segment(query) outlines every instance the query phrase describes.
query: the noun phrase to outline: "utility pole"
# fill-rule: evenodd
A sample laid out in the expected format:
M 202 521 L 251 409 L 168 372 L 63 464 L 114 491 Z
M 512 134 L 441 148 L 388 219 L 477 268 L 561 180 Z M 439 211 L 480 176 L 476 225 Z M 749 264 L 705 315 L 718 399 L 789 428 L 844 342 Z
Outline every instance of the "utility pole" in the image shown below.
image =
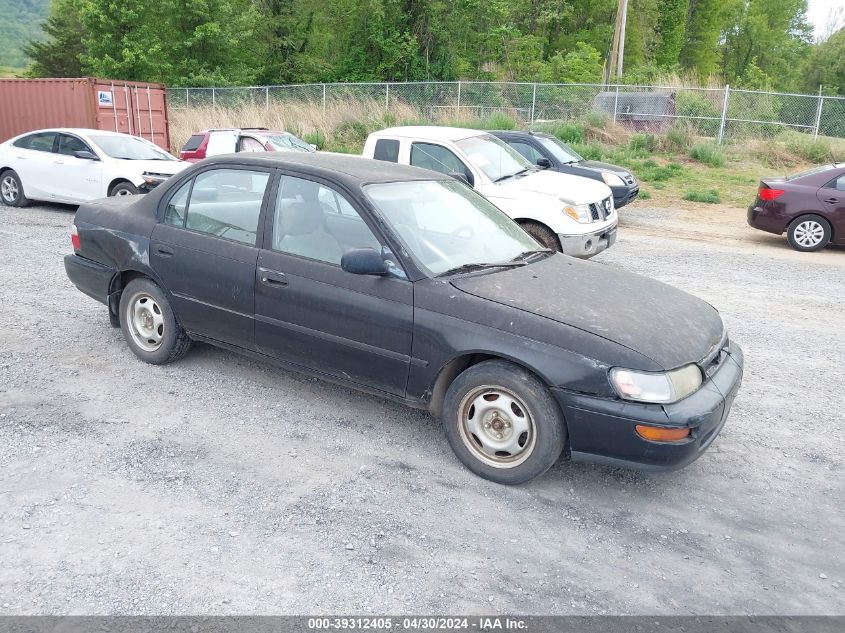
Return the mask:
M 615 77 L 617 81 L 621 78 L 623 71 L 625 34 L 627 17 L 627 12 L 628 0 L 619 0 L 618 5 L 614 31 L 610 54 L 605 74 L 608 83 Z

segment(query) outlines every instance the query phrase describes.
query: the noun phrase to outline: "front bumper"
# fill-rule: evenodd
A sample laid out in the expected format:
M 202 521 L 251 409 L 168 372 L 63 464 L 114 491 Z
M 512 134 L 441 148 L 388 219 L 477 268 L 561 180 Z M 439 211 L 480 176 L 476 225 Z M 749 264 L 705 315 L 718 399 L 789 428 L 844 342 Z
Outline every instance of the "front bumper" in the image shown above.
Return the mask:
M 618 209 L 634 201 L 637 197 L 639 193 L 639 184 L 635 182 L 634 184 L 630 185 L 615 186 L 611 188 L 614 200 L 614 205 L 616 209 Z
M 743 373 L 743 352 L 737 344 L 730 343 L 720 351 L 718 367 L 695 393 L 676 403 L 664 405 L 644 404 L 572 393 L 561 389 L 552 390 L 562 409 L 569 433 L 570 446 L 573 459 L 648 470 L 671 470 L 683 467 L 697 459 L 714 440 L 723 427 L 741 382 Z M 665 427 L 692 427 L 692 436 L 678 442 L 656 442 L 644 439 L 634 430 L 637 424 Z
M 580 258 L 589 258 L 611 247 L 616 240 L 617 226 L 618 222 L 615 221 L 612 225 L 601 230 L 581 235 L 558 235 L 563 253 L 572 256 Z

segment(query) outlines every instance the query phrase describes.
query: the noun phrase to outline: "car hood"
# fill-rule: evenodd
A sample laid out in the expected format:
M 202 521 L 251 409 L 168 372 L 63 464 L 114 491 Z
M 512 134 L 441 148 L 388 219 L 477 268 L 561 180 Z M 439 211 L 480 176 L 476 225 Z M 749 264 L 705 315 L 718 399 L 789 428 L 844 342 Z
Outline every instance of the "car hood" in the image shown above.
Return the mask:
M 631 172 L 622 167 L 598 161 L 588 160 L 584 160 L 573 164 L 577 166 L 597 171 L 606 171 L 622 176 L 631 175 Z
M 516 309 L 527 311 L 610 340 L 646 356 L 664 369 L 672 369 L 704 359 L 723 339 L 724 328 L 720 315 L 710 304 L 664 283 L 597 263 L 556 254 L 533 264 L 486 274 L 468 276 L 451 280 L 453 285 L 463 292 Z
M 572 204 L 589 204 L 598 202 L 612 195 L 611 191 L 603 182 L 575 175 L 544 170 L 534 172 L 522 177 L 510 179 L 498 185 L 500 191 L 496 195 L 511 195 L 516 198 L 523 192 L 529 192 L 553 195 Z
M 187 161 L 141 160 L 132 160 L 114 159 L 118 163 L 141 173 L 146 172 L 161 174 L 173 175 L 180 172 L 191 165 Z

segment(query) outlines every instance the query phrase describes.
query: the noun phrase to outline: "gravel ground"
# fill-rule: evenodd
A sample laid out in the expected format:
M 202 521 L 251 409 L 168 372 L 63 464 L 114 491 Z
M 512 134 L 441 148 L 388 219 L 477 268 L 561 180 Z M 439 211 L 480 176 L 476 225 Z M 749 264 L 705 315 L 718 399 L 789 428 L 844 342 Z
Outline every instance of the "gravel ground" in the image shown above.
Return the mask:
M 746 355 L 746 379 L 722 435 L 699 461 L 678 473 L 650 474 L 562 461 L 540 480 L 512 489 L 475 478 L 453 458 L 438 422 L 419 411 L 276 369 L 203 345 L 174 366 L 149 367 L 136 360 L 108 320 L 105 308 L 74 289 L 65 277 L 61 256 L 68 252 L 72 207 L 40 206 L 22 210 L 0 207 L 0 316 L 0 614 L 240 614 L 373 613 L 670 614 L 845 614 L 845 521 L 843 517 L 843 383 L 845 379 L 845 249 L 798 256 L 781 240 L 747 230 L 740 210 L 725 211 L 722 223 L 650 208 L 624 209 L 619 243 L 597 260 L 658 278 L 715 303 Z

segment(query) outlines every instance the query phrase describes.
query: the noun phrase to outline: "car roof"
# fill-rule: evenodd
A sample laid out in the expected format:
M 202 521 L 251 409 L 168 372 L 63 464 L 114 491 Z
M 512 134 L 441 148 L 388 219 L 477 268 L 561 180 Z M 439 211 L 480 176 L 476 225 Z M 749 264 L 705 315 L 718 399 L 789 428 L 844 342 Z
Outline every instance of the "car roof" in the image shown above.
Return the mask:
M 471 137 L 484 135 L 488 133 L 486 131 L 466 128 L 439 126 L 397 126 L 376 132 L 372 135 L 379 137 L 386 136 L 405 138 L 412 137 L 444 141 L 456 141 Z
M 352 186 L 370 183 L 418 180 L 448 180 L 449 176 L 423 168 L 366 158 L 361 156 L 324 152 L 305 153 L 285 152 L 263 152 L 259 153 L 243 153 L 219 155 L 206 159 L 198 164 L 207 166 L 211 164 L 236 164 L 246 166 L 257 166 L 279 168 L 307 169 L 312 175 L 320 175 L 341 180 Z
M 18 136 L 25 136 L 31 134 L 50 132 L 57 133 L 65 133 L 81 135 L 115 136 L 123 137 L 128 136 L 138 137 L 128 134 L 105 130 L 82 128 L 46 128 L 44 129 L 34 130 L 24 133 Z

